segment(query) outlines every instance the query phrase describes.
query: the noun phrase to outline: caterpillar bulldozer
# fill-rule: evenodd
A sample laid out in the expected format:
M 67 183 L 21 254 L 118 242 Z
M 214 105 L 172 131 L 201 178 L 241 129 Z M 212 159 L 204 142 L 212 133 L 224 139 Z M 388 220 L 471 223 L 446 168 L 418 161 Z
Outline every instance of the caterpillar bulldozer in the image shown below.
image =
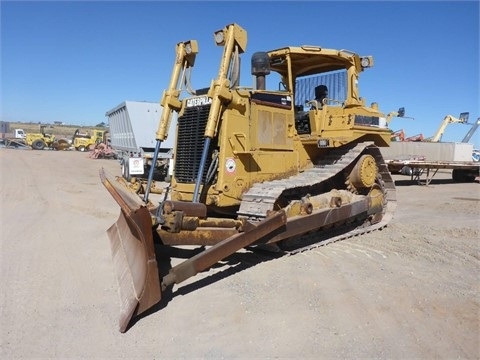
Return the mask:
M 119 328 L 124 333 L 132 320 L 159 302 L 166 291 L 240 250 L 268 249 L 288 253 L 301 251 L 384 227 L 392 217 L 396 204 L 395 186 L 379 148 L 389 146 L 391 132 L 387 126 L 386 117 L 375 102 L 368 106 L 359 93 L 358 82 L 360 73 L 373 65 L 373 56 L 360 56 L 351 51 L 327 49 L 317 46 L 286 47 L 270 51 L 254 53 L 251 58 L 252 87 L 240 87 L 240 55 L 246 51 L 247 33 L 239 24 L 230 24 L 214 33 L 215 44 L 223 48 L 217 76 L 206 89 L 193 90 L 191 75 L 198 52 L 198 43 L 194 39 L 176 44 L 176 55 L 170 82 L 161 99 L 163 109 L 156 134 L 155 158 L 168 134 L 172 116 L 177 115 L 177 124 L 174 154 L 174 171 L 165 196 L 155 202 L 150 199 L 151 172 L 144 194 L 140 195 L 128 189 L 120 179 L 100 169 L 101 181 L 120 207 L 120 217 L 107 231 L 110 241 L 121 301 Z M 167 271 L 161 270 L 158 249 L 173 248 L 184 245 L 199 246 L 193 255 Z M 267 82 L 273 84 L 270 91 Z

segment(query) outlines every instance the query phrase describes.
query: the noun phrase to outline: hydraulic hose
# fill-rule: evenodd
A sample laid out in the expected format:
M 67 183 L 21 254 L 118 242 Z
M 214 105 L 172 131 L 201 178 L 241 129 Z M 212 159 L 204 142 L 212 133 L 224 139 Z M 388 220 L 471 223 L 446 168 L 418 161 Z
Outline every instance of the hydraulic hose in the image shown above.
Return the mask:
M 208 152 L 210 145 L 211 138 L 209 137 L 205 137 L 204 146 L 200 163 L 198 171 L 194 189 L 193 200 L 194 204 L 199 202 L 198 196 L 199 198 L 199 190 L 201 183 L 204 169 L 207 158 Z
M 148 179 L 147 184 L 145 191 L 144 197 L 144 201 L 147 205 L 148 202 L 148 198 L 150 191 L 151 184 L 153 179 L 153 175 L 155 167 L 162 141 L 161 140 L 157 140 L 151 165 L 149 171 Z

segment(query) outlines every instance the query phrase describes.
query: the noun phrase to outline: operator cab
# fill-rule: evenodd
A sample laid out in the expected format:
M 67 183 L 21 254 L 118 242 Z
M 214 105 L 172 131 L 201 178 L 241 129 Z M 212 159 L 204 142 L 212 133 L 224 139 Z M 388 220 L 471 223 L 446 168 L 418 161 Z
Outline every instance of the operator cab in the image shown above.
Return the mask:
M 359 74 L 365 69 L 373 66 L 373 58 L 369 56 L 361 57 L 351 51 L 326 49 L 316 46 L 302 46 L 300 47 L 288 47 L 270 51 L 265 53 L 256 53 L 252 59 L 252 73 L 256 78 L 258 91 L 290 98 L 292 114 L 296 130 L 298 135 L 310 135 L 318 137 L 329 136 L 333 138 L 340 136 L 338 131 L 350 131 L 349 136 L 363 136 L 359 133 L 353 134 L 357 127 L 362 127 L 366 135 L 370 130 L 365 128 L 383 128 L 382 123 L 383 114 L 379 113 L 377 104 L 373 104 L 369 107 L 365 105 L 365 99 L 360 97 L 358 85 Z M 266 86 L 266 78 L 268 74 L 270 83 L 279 84 L 276 90 L 268 90 Z M 344 140 L 340 139 L 338 145 Z

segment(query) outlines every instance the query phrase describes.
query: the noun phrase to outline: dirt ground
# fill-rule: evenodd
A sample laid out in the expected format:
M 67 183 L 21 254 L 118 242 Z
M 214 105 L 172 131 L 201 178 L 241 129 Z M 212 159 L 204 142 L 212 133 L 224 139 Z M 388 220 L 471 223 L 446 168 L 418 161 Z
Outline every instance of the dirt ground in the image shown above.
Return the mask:
M 480 359 L 479 237 L 480 229 L 480 187 L 479 183 L 457 184 L 450 182 L 448 173 L 437 174 L 430 186 L 420 186 L 401 175 L 396 175 L 398 205 L 395 217 L 385 229 L 325 246 L 299 254 L 275 259 L 246 252 L 237 254 L 221 264 L 174 288 L 172 300 L 141 318 L 123 335 L 118 330 L 119 298 L 106 230 L 118 217 L 119 207 L 101 184 L 98 173 L 102 166 L 115 175 L 120 175 L 120 166 L 116 160 L 89 159 L 85 153 L 0 149 L 1 229 L 1 334 L 0 359 L 36 358 L 143 358 L 147 359 L 194 358 L 315 358 Z

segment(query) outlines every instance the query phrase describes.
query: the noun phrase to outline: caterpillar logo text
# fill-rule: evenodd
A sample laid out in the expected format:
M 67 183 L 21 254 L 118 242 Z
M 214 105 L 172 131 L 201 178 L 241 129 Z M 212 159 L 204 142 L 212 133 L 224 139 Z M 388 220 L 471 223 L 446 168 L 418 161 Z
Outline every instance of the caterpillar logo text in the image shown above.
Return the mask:
M 191 107 L 198 106 L 207 105 L 211 104 L 212 100 L 212 99 L 207 96 L 200 96 L 202 97 L 197 97 L 191 98 L 186 100 L 186 105 L 187 107 Z

